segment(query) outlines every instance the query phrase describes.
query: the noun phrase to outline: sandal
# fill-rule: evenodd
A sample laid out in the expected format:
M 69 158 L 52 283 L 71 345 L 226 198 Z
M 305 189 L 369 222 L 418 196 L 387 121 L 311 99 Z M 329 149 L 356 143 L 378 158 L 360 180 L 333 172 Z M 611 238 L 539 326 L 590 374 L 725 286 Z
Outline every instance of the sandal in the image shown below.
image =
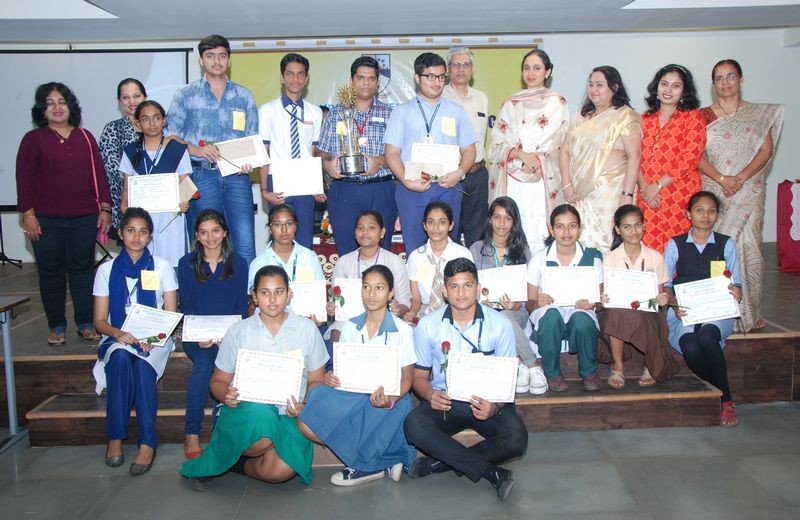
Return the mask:
M 100 338 L 100 335 L 92 328 L 81 329 L 76 331 L 77 335 L 82 339 L 88 341 L 92 341 Z
M 48 344 L 52 346 L 58 346 L 65 345 L 67 341 L 65 332 L 50 332 L 47 339 Z
M 611 373 L 607 381 L 610 388 L 618 390 L 625 388 L 625 379 L 624 372 L 616 370 L 612 368 Z
M 731 401 L 721 403 L 720 426 L 725 427 L 735 427 L 738 423 L 738 419 L 735 412 L 735 404 Z
M 651 375 L 647 367 L 645 367 L 638 381 L 638 385 L 641 387 L 647 387 L 655 385 L 657 382 Z
M 183 448 L 185 457 L 188 461 L 189 460 L 199 457 L 202 454 L 203 450 L 201 446 L 194 447 L 189 443 L 187 438 L 184 442 Z

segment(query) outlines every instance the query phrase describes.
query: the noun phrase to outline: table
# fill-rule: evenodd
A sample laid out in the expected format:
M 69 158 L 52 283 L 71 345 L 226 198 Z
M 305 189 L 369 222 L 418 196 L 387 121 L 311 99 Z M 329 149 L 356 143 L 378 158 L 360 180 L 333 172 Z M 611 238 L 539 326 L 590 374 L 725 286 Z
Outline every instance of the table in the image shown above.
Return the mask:
M 10 437 L 0 444 L 0 452 L 1 454 L 27 435 L 27 429 L 20 430 L 18 426 L 16 399 L 11 332 L 12 309 L 30 301 L 29 296 L 6 295 L 8 296 L 0 296 L 0 322 L 2 322 L 3 348 L 9 424 Z

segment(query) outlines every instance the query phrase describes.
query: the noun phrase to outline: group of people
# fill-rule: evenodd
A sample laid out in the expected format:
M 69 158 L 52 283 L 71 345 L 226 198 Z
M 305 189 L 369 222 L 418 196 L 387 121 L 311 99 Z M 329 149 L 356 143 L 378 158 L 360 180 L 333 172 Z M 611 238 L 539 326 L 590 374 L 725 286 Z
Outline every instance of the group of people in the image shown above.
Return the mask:
M 546 52 L 536 49 L 522 57 L 522 79 L 527 87 L 501 105 L 485 148 L 489 110 L 486 95 L 471 87 L 475 59 L 467 47 L 451 48 L 447 60 L 426 51 L 414 61 L 417 97 L 392 109 L 376 99 L 379 65 L 373 57 L 361 56 L 351 66 L 352 107 L 336 106 L 323 121 L 321 109 L 302 97 L 310 76 L 308 59 L 290 52 L 280 61 L 281 97 L 258 108 L 249 90 L 228 80 L 231 47 L 224 37 L 212 34 L 198 45 L 203 78 L 177 91 L 168 111 L 147 97 L 144 84 L 130 77 L 119 84 L 117 95 L 124 117 L 105 126 L 99 144 L 80 125 L 80 107 L 74 94 L 60 82 L 38 87 L 31 117 L 38 128 L 24 135 L 17 159 L 18 206 L 35 253 L 51 346 L 66 343 L 65 291 L 68 277 L 80 338 L 101 341 L 95 373 L 99 390 L 107 386 L 108 466 L 123 465 L 130 407 L 136 407 L 139 450 L 130 474 L 147 473 L 156 454 L 156 384 L 175 345 L 157 347 L 120 329 L 132 303 L 201 315 L 236 314 L 245 318 L 215 342 L 182 344 L 194 367 L 188 385 L 184 474 L 198 491 L 208 489 L 210 479 L 231 469 L 265 481 L 311 480 L 311 442 L 327 445 L 348 466 L 331 479 L 335 485 L 350 485 L 407 471 L 411 478 L 452 470 L 475 481 L 486 478 L 504 501 L 513 487 L 512 473 L 498 465 L 525 453 L 527 433 L 512 404 L 498 405 L 476 395 L 470 403 L 451 400 L 445 390 L 443 349 L 520 358 L 516 389 L 537 394 L 568 389 L 559 364 L 563 344 L 577 357 L 585 391 L 600 389 L 597 360 L 614 363 L 607 384 L 616 390 L 625 387 L 624 345 L 643 351 L 646 366 L 637 383 L 646 387 L 670 378 L 678 369 L 669 347 L 681 353 L 692 371 L 721 390 L 720 425 L 736 425 L 722 347 L 734 320 L 684 327 L 671 286 L 710 277 L 721 261 L 731 277 L 730 295 L 741 303 L 743 331 L 762 327 L 760 250 L 767 168 L 782 125 L 783 107 L 742 101 L 743 70 L 735 60 L 721 60 L 711 70 L 716 102 L 700 111 L 692 73 L 673 63 L 658 70 L 648 88 L 646 114 L 633 111 L 619 72 L 612 66 L 596 67 L 589 75 L 586 100 L 571 120 L 565 98 L 547 88 L 555 68 Z M 288 198 L 274 191 L 268 166 L 260 169 L 261 195 L 269 206 L 270 243 L 257 256 L 249 164 L 235 175 L 222 176 L 215 142 L 259 134 L 273 160 L 319 156 L 333 182 L 328 193 Z M 361 278 L 364 315 L 328 326 L 324 316 L 299 317 L 291 311 L 291 282 L 325 278 L 312 245 L 314 203 L 327 200 L 339 255 L 333 277 Z M 606 297 L 559 307 L 542 289 L 544 267 L 592 266 L 602 295 L 603 267 L 651 270 L 659 279 L 658 313 L 602 308 Z M 304 366 L 302 392 L 280 407 L 240 401 L 232 384 L 239 348 L 283 352 L 301 350 Z M 399 345 L 402 353 L 401 396 L 347 394 L 329 368 L 331 341 Z M 150 214 L 126 203 L 129 176 L 168 172 L 191 177 L 201 197 L 181 204 L 181 214 Z M 478 270 L 526 264 L 528 299 L 487 301 L 480 291 Z M 458 168 L 437 176 L 405 177 L 414 143 L 454 145 L 460 150 Z M 344 108 L 351 108 L 367 171 L 357 176 L 338 171 Z M 91 293 L 94 242 L 111 233 L 123 243 L 120 256 L 98 268 Z M 208 392 L 220 404 L 211 444 L 204 451 L 198 438 Z M 407 262 L 390 251 L 391 229 L 399 213 Z M 450 436 L 468 427 L 485 439 L 467 448 Z M 413 390 L 422 403 L 413 410 L 409 394 Z

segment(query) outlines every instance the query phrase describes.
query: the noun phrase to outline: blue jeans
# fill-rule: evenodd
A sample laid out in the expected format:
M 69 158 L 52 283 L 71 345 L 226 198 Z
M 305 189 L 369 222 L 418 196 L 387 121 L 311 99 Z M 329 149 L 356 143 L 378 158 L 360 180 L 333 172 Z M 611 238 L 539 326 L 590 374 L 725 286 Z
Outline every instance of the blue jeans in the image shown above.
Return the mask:
M 66 287 L 68 281 L 74 308 L 75 322 L 80 329 L 93 328 L 93 298 L 92 294 L 95 245 L 97 233 L 97 213 L 76 217 L 38 217 L 42 232 L 40 239 L 31 243 L 38 269 L 40 294 L 50 330 L 61 333 L 66 329 L 67 322 L 65 314 Z
M 185 426 L 184 431 L 185 435 L 200 435 L 205 405 L 209 392 L 209 382 L 215 367 L 215 360 L 219 349 L 216 345 L 209 348 L 200 348 L 196 342 L 183 342 L 183 349 L 193 364 L 188 383 L 186 403 Z M 217 414 L 212 414 L 212 423 L 214 419 Z
M 222 177 L 218 169 L 210 169 L 198 167 L 193 167 L 192 180 L 197 187 L 201 195 L 199 199 L 192 201 L 186 216 L 186 223 L 189 236 L 194 239 L 195 235 L 194 230 L 196 217 L 201 210 L 209 208 L 215 209 L 224 215 L 229 229 L 229 234 L 234 251 L 246 260 L 249 264 L 255 257 L 254 215 L 252 189 L 249 176 L 242 174 L 238 174 Z
M 156 371 L 146 360 L 123 349 L 118 349 L 112 353 L 105 367 L 107 382 L 107 404 L 106 418 L 107 436 L 108 440 L 127 439 L 131 407 L 135 406 L 137 421 L 137 444 L 156 448 L 158 443 L 155 425 L 158 406 L 157 402 Z

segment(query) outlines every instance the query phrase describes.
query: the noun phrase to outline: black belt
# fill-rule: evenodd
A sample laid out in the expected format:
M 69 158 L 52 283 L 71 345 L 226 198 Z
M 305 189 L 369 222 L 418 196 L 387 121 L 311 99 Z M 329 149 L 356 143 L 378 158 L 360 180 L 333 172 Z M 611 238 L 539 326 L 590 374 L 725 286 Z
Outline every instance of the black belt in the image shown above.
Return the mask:
M 481 161 L 474 163 L 470 169 L 469 169 L 468 173 L 474 173 L 478 171 L 484 167 L 485 165 L 485 160 L 481 160 Z
M 363 184 L 378 183 L 391 181 L 395 178 L 391 175 L 385 176 L 370 177 L 354 176 L 346 176 L 339 179 L 334 179 L 334 181 L 339 181 L 347 183 Z
M 191 166 L 204 169 L 215 170 L 219 169 L 217 163 L 212 163 L 208 161 L 204 160 L 191 160 Z

